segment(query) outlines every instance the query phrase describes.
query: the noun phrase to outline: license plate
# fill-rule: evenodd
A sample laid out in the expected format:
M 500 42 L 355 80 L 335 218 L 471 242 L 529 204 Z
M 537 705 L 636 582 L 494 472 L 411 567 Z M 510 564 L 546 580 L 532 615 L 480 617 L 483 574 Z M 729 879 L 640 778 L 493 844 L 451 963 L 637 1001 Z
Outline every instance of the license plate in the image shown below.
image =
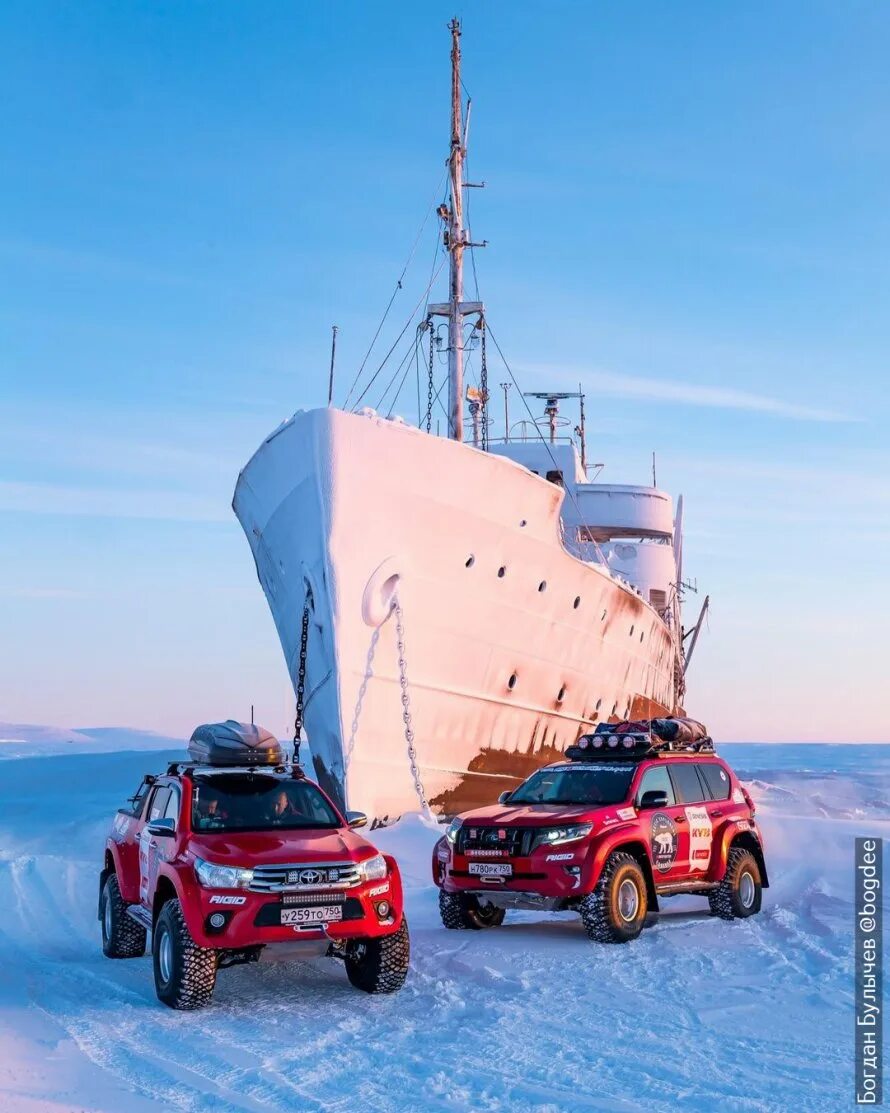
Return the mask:
M 343 911 L 342 906 L 330 905 L 332 906 L 313 906 L 294 908 L 285 908 L 281 910 L 281 922 L 282 926 L 291 925 L 322 924 L 335 921 L 341 921 L 343 917 Z
M 469 864 L 469 873 L 472 875 L 482 876 L 505 877 L 512 876 L 513 868 L 511 864 L 473 862 Z

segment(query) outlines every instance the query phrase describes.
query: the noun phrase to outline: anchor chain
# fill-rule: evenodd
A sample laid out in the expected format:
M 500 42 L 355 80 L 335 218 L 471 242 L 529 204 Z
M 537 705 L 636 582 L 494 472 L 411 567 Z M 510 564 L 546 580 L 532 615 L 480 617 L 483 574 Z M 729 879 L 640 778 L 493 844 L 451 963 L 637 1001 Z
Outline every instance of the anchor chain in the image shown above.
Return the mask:
M 428 387 L 427 408 L 425 417 L 426 429 L 427 433 L 431 432 L 433 402 L 434 372 L 434 331 L 432 327 L 432 323 L 429 318 L 427 322 L 429 329 L 429 355 L 428 378 Z
M 403 718 L 409 763 L 416 793 L 421 806 L 421 810 L 425 817 L 430 817 L 431 813 L 418 768 L 408 685 L 403 618 L 403 611 L 397 594 L 393 599 L 393 608 L 396 618 L 399 675 L 401 691 L 401 701 L 403 709 Z
M 487 451 L 489 446 L 488 429 L 488 377 L 486 347 L 486 329 L 484 319 L 481 323 L 481 365 L 480 380 L 482 415 L 481 447 L 483 451 Z
M 294 743 L 293 763 L 296 767 L 299 763 L 300 737 L 303 725 L 305 692 L 306 667 L 311 595 L 311 591 L 307 591 L 302 618 L 300 647 L 296 691 L 296 701 L 293 745 Z

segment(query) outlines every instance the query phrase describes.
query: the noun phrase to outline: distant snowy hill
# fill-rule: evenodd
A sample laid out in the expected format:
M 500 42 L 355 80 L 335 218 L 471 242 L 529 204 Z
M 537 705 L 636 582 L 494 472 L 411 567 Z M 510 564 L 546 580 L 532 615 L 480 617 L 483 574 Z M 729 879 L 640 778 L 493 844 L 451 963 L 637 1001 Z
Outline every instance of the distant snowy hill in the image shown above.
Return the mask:
M 73 753 L 103 753 L 128 751 L 181 749 L 186 745 L 185 740 L 127 727 L 92 727 L 72 729 L 52 726 L 0 722 L 0 759 L 36 756 L 56 756 Z

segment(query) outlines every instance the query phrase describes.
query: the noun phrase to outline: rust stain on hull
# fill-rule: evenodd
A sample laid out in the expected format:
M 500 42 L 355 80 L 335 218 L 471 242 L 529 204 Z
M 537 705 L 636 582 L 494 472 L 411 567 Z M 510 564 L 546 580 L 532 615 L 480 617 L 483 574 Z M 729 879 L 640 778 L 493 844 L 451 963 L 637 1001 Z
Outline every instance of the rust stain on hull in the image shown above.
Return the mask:
M 430 799 L 430 807 L 435 813 L 449 816 L 495 803 L 500 793 L 514 789 L 539 767 L 564 759 L 564 749 L 546 744 L 546 729 L 539 746 L 535 747 L 540 723 L 532 731 L 528 749 L 524 751 L 499 748 L 483 748 L 472 758 L 465 773 L 461 774 L 457 784 Z M 670 714 L 670 709 L 644 696 L 636 695 L 631 702 L 631 718 L 651 718 Z M 591 729 L 588 725 L 580 723 L 574 740 Z M 621 721 L 617 716 L 610 716 L 608 722 Z

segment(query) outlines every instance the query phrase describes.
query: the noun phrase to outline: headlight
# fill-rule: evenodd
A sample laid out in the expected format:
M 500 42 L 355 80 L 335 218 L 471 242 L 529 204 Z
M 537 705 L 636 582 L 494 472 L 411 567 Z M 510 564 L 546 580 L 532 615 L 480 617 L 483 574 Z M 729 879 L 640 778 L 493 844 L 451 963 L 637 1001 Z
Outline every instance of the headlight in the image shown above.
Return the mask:
M 386 878 L 388 871 L 387 863 L 382 854 L 378 854 L 358 864 L 359 871 L 363 881 L 367 881 L 380 880 Z
M 593 824 L 589 823 L 569 825 L 542 830 L 536 840 L 536 845 L 558 845 L 581 839 L 589 835 L 593 828 Z
M 195 872 L 201 884 L 207 888 L 222 889 L 248 888 L 253 878 L 253 870 L 239 867 L 217 865 L 196 857 L 195 862 Z
M 462 820 L 459 818 L 455 818 L 450 823 L 446 831 L 445 836 L 448 842 L 453 845 L 456 840 L 458 831 L 462 826 Z

